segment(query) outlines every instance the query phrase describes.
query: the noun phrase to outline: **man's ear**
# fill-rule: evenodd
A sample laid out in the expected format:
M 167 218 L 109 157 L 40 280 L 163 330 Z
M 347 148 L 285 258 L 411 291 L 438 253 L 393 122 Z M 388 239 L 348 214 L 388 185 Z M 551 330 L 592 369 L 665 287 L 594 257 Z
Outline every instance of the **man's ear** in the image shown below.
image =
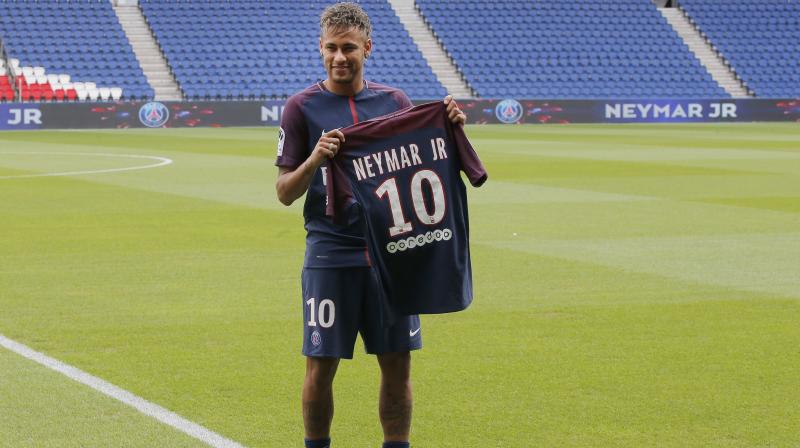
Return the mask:
M 371 55 L 372 49 L 372 41 L 371 39 L 367 39 L 364 46 L 365 52 L 365 58 L 367 58 Z

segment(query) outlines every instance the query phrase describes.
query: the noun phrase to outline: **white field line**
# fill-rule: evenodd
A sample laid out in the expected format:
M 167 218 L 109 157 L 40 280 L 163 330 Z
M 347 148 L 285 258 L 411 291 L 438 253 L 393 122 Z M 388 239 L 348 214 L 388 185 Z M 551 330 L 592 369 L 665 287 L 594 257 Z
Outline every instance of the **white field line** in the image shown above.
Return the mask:
M 243 446 L 206 428 L 188 420 L 173 412 L 148 401 L 97 377 L 34 350 L 22 344 L 7 338 L 0 334 L 0 345 L 13 352 L 57 372 L 138 410 L 138 411 L 193 437 L 215 448 L 244 448 Z
M 100 156 L 105 157 L 128 158 L 156 160 L 159 163 L 131 167 L 97 170 L 74 171 L 68 172 L 46 173 L 38 174 L 20 175 L 0 176 L 0 179 L 13 179 L 43 177 L 68 176 L 76 175 L 95 174 L 129 171 L 155 168 L 167 165 L 172 164 L 173 160 L 163 157 L 139 155 L 99 153 L 83 153 L 61 152 L 8 152 L 2 151 L 0 155 L 56 155 L 79 156 Z

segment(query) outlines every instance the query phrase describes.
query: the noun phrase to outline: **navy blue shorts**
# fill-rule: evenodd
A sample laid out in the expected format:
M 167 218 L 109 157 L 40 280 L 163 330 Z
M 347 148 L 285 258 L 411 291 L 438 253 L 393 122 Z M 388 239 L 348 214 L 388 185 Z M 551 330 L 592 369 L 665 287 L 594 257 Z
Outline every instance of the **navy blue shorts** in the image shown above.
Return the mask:
M 303 310 L 304 326 L 303 354 L 312 357 L 331 357 L 352 359 L 357 334 L 360 333 L 367 353 L 378 354 L 416 350 L 422 347 L 420 320 L 418 316 L 398 316 L 391 328 L 383 325 L 384 318 L 378 298 L 376 278 L 374 272 L 370 267 L 358 268 L 304 268 L 302 275 Z

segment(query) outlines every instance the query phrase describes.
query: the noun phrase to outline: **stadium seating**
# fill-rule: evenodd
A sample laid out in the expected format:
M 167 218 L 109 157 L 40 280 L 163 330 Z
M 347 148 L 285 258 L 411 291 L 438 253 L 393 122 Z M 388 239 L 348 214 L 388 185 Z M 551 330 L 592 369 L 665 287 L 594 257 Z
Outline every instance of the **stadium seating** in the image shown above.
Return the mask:
M 487 98 L 728 98 L 649 0 L 618 0 L 594 2 L 585 0 L 416 0 L 416 5 L 477 96 Z M 331 0 L 140 0 L 139 5 L 187 99 L 284 98 L 325 77 L 318 53 L 318 16 Z M 0 0 L 0 102 L 18 98 L 28 101 L 150 99 L 154 96 L 108 0 Z M 680 0 L 679 6 L 731 65 L 732 69 L 758 97 L 800 97 L 800 0 Z M 438 99 L 447 94 L 386 0 L 360 0 L 373 22 L 374 50 L 365 70 L 367 79 L 401 87 L 414 99 Z
M 581 98 L 665 98 L 698 97 L 716 98 L 729 96 L 713 79 L 659 12 L 650 0 L 621 0 L 593 2 L 584 0 L 465 0 L 457 2 L 446 0 L 416 0 L 417 6 L 472 88 L 482 97 Z
M 11 77 L 8 68 L 5 61 L 2 57 L 2 55 L 0 52 L 0 102 L 10 101 L 15 98 L 15 93 L 12 87 L 11 82 Z
M 325 77 L 318 50 L 319 15 L 331 1 L 257 0 L 238 0 L 234 2 L 210 2 L 198 0 L 141 0 L 139 4 L 182 89 L 188 98 L 284 98 Z M 413 98 L 442 98 L 446 93 L 386 0 L 362 0 L 361 4 L 370 15 L 373 25 L 374 50 L 366 68 L 366 79 L 401 87 Z
M 23 100 L 42 101 L 80 99 L 94 100 L 111 99 L 110 88 L 122 88 L 121 99 L 154 98 L 154 91 L 148 84 L 127 40 L 109 1 L 97 0 L 77 0 L 65 1 L 49 0 L 27 1 L 6 1 L 0 1 L 0 34 L 7 56 L 18 60 L 22 75 L 19 79 L 20 95 Z M 109 95 L 105 95 L 105 88 L 109 88 Z
M 800 20 L 800 0 L 681 0 L 680 5 L 688 16 L 730 64 L 737 74 L 758 97 L 800 97 Z

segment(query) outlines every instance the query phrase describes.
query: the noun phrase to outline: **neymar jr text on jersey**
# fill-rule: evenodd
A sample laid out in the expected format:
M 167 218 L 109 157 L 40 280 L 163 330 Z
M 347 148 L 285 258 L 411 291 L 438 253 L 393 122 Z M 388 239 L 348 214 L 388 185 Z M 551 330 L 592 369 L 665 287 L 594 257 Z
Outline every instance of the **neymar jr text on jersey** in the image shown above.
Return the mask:
M 408 145 L 377 152 L 353 160 L 355 172 L 358 181 L 393 172 L 406 168 L 423 164 L 420 155 L 420 150 L 418 145 L 414 143 L 409 143 Z M 432 138 L 430 141 L 430 152 L 431 160 L 435 161 L 448 158 L 445 139 L 441 138 Z

